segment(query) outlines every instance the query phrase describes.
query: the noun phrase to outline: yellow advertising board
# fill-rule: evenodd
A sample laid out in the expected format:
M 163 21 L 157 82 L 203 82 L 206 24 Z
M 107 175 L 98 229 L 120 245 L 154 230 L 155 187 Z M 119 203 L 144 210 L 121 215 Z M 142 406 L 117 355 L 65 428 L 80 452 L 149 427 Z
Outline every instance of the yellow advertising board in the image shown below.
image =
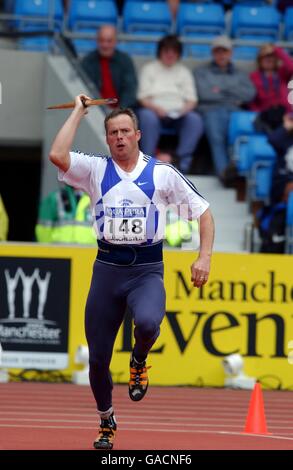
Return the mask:
M 208 283 L 202 289 L 193 288 L 190 279 L 190 266 L 195 256 L 191 252 L 175 251 L 164 251 L 165 269 L 165 284 L 167 295 L 166 315 L 161 328 L 161 333 L 149 356 L 151 384 L 170 385 L 223 386 L 224 374 L 222 363 L 224 357 L 233 353 L 239 353 L 243 356 L 246 374 L 260 379 L 265 386 L 277 388 L 293 388 L 293 365 L 288 362 L 289 342 L 293 340 L 293 284 L 292 255 L 227 254 L 214 253 L 211 275 Z M 40 259 L 70 259 L 69 332 L 69 361 L 64 373 L 71 374 L 77 367 L 74 363 L 74 356 L 78 345 L 85 344 L 84 327 L 84 308 L 91 278 L 92 267 L 97 251 L 93 248 L 58 246 L 0 244 L 0 258 L 30 258 L 36 261 Z M 128 381 L 128 368 L 131 349 L 133 345 L 133 327 L 130 319 L 127 315 L 115 342 L 111 369 L 114 381 L 123 383 Z

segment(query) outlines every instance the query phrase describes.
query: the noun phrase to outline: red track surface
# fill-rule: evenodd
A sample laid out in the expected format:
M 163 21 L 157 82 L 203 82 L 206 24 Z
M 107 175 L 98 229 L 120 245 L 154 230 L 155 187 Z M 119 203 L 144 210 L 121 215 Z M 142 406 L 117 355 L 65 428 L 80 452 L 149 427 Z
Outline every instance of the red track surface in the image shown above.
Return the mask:
M 271 436 L 262 436 L 242 434 L 245 422 L 251 392 L 219 389 L 171 388 L 150 387 L 147 395 L 141 403 L 130 402 L 126 386 L 116 386 L 114 390 L 114 403 L 118 426 L 118 431 L 114 449 L 182 450 L 201 449 L 293 449 L 293 409 L 292 404 L 293 392 L 285 392 L 269 391 L 264 393 L 267 423 Z M 89 387 L 61 384 L 12 383 L 0 385 L 0 450 L 15 449 L 76 449 L 84 450 L 92 448 L 92 442 L 97 433 L 97 417 L 94 403 Z

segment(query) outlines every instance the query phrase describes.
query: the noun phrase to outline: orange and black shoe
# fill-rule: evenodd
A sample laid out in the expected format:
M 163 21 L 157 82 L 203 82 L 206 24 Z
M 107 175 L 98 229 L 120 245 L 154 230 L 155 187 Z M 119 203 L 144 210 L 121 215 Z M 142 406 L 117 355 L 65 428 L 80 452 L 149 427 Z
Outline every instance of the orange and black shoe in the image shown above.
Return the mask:
M 117 427 L 116 421 L 115 420 L 114 413 L 113 413 L 108 417 L 110 418 L 106 419 L 101 418 L 100 428 L 99 429 L 99 433 L 96 439 L 93 444 L 93 445 L 95 449 L 106 450 L 110 450 L 113 448 L 113 444 Z
M 152 366 L 146 367 L 146 361 L 140 363 L 136 361 L 134 357 L 132 357 L 130 363 L 130 372 L 129 391 L 129 395 L 132 401 L 140 401 L 145 395 L 147 391 L 148 385 L 148 375 L 147 370 Z

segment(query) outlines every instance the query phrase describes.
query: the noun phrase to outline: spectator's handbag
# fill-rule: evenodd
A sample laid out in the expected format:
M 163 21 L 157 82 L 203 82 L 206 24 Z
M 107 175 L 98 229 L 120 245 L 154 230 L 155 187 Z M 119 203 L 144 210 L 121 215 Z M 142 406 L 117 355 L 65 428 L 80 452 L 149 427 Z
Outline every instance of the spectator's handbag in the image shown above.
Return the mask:
M 277 204 L 264 207 L 258 212 L 257 216 L 259 223 L 258 227 L 261 240 L 261 245 L 260 252 L 265 253 L 284 253 L 285 249 L 285 238 L 286 216 L 286 203 L 282 202 Z

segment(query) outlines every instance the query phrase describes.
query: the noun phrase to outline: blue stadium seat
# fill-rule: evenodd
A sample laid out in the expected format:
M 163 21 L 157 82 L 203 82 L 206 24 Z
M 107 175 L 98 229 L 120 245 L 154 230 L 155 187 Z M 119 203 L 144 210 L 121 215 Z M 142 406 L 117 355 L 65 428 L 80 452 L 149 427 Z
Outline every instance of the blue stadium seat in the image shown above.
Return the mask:
M 68 17 L 68 26 L 70 30 L 75 31 L 91 30 L 95 31 L 103 24 L 111 24 L 116 25 L 118 20 L 118 13 L 116 3 L 112 0 L 72 0 Z
M 284 15 L 284 39 L 288 41 L 292 41 L 293 37 L 293 7 L 290 7 L 289 9 L 288 7 Z
M 279 27 L 281 20 L 281 16 L 275 7 L 269 6 L 252 7 L 238 5 L 234 7 L 232 14 L 232 18 L 231 33 L 233 38 L 239 38 L 262 41 L 262 42 L 275 41 L 278 39 L 279 33 Z
M 95 35 L 99 27 L 104 24 L 109 24 L 117 26 L 118 18 L 118 12 L 116 4 L 113 0 L 72 0 L 67 21 L 67 28 L 73 33 L 82 33 Z M 82 54 L 94 49 L 96 47 L 96 43 L 95 39 L 74 38 L 73 43 L 77 52 Z
M 63 11 L 62 0 L 54 0 L 54 2 L 49 0 L 16 0 L 15 3 L 13 13 L 16 15 L 21 15 L 22 19 L 15 21 L 15 26 L 19 31 L 28 30 L 31 25 L 34 31 L 36 26 L 42 30 L 46 30 L 50 29 L 59 30 L 63 19 Z M 51 28 L 51 20 L 53 20 L 53 28 Z
M 238 173 L 243 176 L 246 176 L 250 168 L 250 164 L 249 157 L 247 151 L 248 144 L 250 136 L 257 135 L 259 134 L 255 129 L 253 123 L 255 119 L 257 113 L 249 111 L 236 111 L 231 114 L 228 131 L 228 142 L 230 149 L 232 159 L 235 163 L 237 167 Z
M 257 56 L 259 49 L 258 47 L 254 46 L 248 46 L 244 45 L 242 46 L 234 46 L 233 49 L 233 60 L 239 61 L 243 60 L 252 61 L 256 61 Z
M 286 247 L 285 249 L 286 253 L 293 254 L 293 192 L 290 192 L 287 204 L 286 225 Z
M 167 3 L 162 1 L 150 2 L 127 1 L 123 9 L 123 33 L 134 35 L 137 37 L 136 41 L 129 41 L 129 46 L 124 43 L 123 47 L 128 49 L 129 53 L 135 53 L 141 55 L 153 55 L 152 52 L 155 53 L 157 46 L 157 41 L 163 36 L 171 33 L 172 29 L 172 17 Z M 150 41 L 143 41 L 140 36 L 150 37 Z
M 236 140 L 240 137 L 243 137 L 256 134 L 257 133 L 254 127 L 254 121 L 257 115 L 257 112 L 247 111 L 236 111 L 231 113 L 228 132 L 228 137 L 229 145 L 234 145 Z
M 143 56 L 155 57 L 156 55 L 157 47 L 157 43 L 152 41 L 146 42 L 140 42 L 136 40 L 134 41 L 122 41 L 118 43 L 118 49 L 132 56 L 132 55 Z
M 30 33 L 42 31 L 60 31 L 63 19 L 63 11 L 62 0 L 55 0 L 54 2 L 49 0 L 15 0 L 13 12 L 16 15 L 21 15 L 22 19 L 17 19 L 13 21 L 12 26 L 17 30 L 26 33 Z M 24 37 L 19 39 L 18 44 L 21 49 L 36 51 L 49 51 L 53 44 L 53 38 L 45 35 L 44 36 Z
M 208 44 L 191 44 L 185 43 L 183 46 L 183 56 L 186 57 L 193 57 L 199 59 L 204 59 L 202 60 L 210 59 L 211 55 L 211 46 Z
M 269 204 L 270 200 L 270 196 L 272 184 L 273 171 L 274 167 L 274 161 L 264 161 L 256 161 L 252 168 L 251 177 L 249 178 L 248 189 L 249 192 L 248 197 L 250 201 L 261 201 L 265 203 L 265 204 Z
M 216 4 L 188 4 L 181 3 L 177 16 L 177 33 L 182 36 L 204 37 L 208 37 L 208 38 L 223 34 L 225 31 L 225 18 L 223 6 Z
M 171 14 L 168 6 L 166 2 L 159 1 L 157 2 L 139 2 L 126 2 L 123 11 L 123 32 L 131 34 L 165 34 L 169 34 L 171 30 L 172 22 Z
M 249 172 L 248 177 L 248 196 L 251 201 L 261 200 L 268 204 L 270 194 L 272 179 L 272 174 L 276 158 L 275 152 L 273 148 L 269 143 L 265 135 L 257 135 L 255 136 L 250 136 L 249 139 L 246 151 L 247 160 L 246 164 Z
M 275 161 L 275 153 L 271 145 L 269 144 L 265 135 L 251 135 L 246 137 L 246 140 L 240 140 L 238 147 L 235 151 L 236 158 L 235 158 L 237 169 L 240 175 L 248 176 L 250 179 L 250 173 L 255 162 L 258 161 Z

